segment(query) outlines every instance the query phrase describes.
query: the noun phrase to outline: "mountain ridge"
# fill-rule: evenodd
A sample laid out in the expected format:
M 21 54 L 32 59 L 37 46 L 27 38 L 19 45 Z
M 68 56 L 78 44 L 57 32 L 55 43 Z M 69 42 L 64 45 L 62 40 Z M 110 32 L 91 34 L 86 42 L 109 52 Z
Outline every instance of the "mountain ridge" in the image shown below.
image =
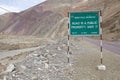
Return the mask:
M 102 10 L 103 16 L 103 29 L 104 39 L 107 40 L 119 40 L 120 38 L 119 33 L 120 35 L 120 27 L 119 29 L 120 24 L 120 20 L 119 15 L 120 17 L 119 10 L 120 4 L 119 6 L 120 1 L 118 0 L 103 1 L 89 0 L 90 1 L 84 0 L 78 0 L 73 2 L 73 0 L 65 0 L 60 2 L 59 0 L 58 1 L 52 0 L 48 0 L 44 2 L 26 10 L 16 14 L 14 18 L 11 18 L 14 20 L 9 20 L 9 18 L 7 23 L 7 21 L 3 22 L 4 20 L 5 19 L 1 18 L 2 15 L 0 16 L 0 25 L 1 23 L 4 24 L 2 23 L 6 24 L 2 26 L 1 24 L 0 28 L 0 32 L 6 34 L 12 34 L 27 35 L 31 35 L 41 37 L 48 37 L 53 38 L 58 37 L 62 37 L 66 35 L 67 35 L 67 20 L 64 21 L 64 18 L 68 16 L 68 12 L 75 11 L 83 11 L 98 10 Z M 114 27 L 114 31 L 112 28 L 110 27 Z M 116 24 L 114 23 L 119 22 Z M 115 17 L 116 15 L 117 17 L 117 18 Z M 10 14 L 12 14 L 11 12 Z M 3 14 L 5 15 L 7 14 Z M 8 18 L 10 17 L 6 17 Z M 115 26 L 116 25 L 118 26 Z

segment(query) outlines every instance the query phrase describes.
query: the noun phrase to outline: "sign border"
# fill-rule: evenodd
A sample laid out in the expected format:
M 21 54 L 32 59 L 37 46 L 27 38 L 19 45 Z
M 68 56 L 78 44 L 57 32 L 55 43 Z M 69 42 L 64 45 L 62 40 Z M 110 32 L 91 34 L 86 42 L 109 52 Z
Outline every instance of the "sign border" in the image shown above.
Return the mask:
M 76 36 L 100 36 L 101 32 L 101 21 L 100 10 L 94 10 L 96 11 L 92 10 L 94 11 L 81 11 L 77 12 L 79 11 L 72 12 L 68 12 L 69 16 L 69 22 L 68 20 L 69 26 L 69 35 L 73 37 Z M 82 12 L 80 13 L 84 12 L 82 13 L 87 12 L 99 12 L 99 34 L 97 34 L 91 35 L 93 34 L 89 35 L 88 34 L 86 35 L 71 35 L 70 32 L 71 32 L 70 27 L 70 13 L 79 13 Z

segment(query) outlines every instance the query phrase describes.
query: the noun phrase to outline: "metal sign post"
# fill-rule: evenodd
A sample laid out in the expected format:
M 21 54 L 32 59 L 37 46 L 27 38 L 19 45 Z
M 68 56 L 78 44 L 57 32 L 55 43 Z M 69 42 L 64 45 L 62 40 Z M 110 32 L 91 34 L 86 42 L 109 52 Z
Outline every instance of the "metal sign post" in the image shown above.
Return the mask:
M 68 49 L 67 54 L 67 58 L 68 62 L 67 60 L 68 64 L 70 61 L 70 41 L 69 40 L 70 40 L 69 27 L 69 12 L 68 14 Z
M 100 31 L 101 31 L 100 38 L 100 46 L 101 58 L 101 64 L 103 64 L 103 52 L 102 54 L 103 50 L 103 46 L 102 35 L 102 14 L 100 10 L 100 22 L 101 26 Z
M 97 66 L 98 70 L 106 70 L 106 66 L 104 65 L 103 64 L 103 43 L 102 30 L 102 12 L 100 10 L 100 22 L 101 26 L 100 31 L 101 31 L 100 38 L 100 51 L 101 53 L 100 58 L 100 62 L 101 64 Z

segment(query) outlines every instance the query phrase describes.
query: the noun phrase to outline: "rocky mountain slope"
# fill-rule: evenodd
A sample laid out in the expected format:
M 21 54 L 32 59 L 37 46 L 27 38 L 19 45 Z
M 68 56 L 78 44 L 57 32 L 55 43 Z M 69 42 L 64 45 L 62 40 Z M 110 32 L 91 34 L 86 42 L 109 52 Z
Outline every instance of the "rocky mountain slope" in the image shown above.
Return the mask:
M 119 5 L 120 1 L 118 0 L 104 0 L 100 1 L 94 0 L 61 0 L 48 0 L 44 2 L 26 10 L 19 13 L 13 13 L 5 14 L 0 16 L 0 32 L 6 34 L 11 34 L 28 35 L 32 35 L 42 37 L 50 37 L 54 38 L 57 37 L 61 37 L 67 35 L 67 13 L 70 11 L 79 11 L 96 10 L 102 10 L 103 18 L 103 32 L 104 36 L 103 36 L 105 40 L 119 40 L 120 38 L 120 9 L 119 11 L 120 3 Z

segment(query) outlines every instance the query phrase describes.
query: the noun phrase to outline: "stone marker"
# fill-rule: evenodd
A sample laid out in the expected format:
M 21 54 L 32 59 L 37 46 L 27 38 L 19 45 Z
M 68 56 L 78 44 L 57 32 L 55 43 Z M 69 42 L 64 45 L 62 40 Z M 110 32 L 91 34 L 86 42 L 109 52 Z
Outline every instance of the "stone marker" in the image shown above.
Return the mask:
M 106 70 L 106 66 L 102 64 L 97 66 L 98 70 L 102 70 L 105 71 Z

